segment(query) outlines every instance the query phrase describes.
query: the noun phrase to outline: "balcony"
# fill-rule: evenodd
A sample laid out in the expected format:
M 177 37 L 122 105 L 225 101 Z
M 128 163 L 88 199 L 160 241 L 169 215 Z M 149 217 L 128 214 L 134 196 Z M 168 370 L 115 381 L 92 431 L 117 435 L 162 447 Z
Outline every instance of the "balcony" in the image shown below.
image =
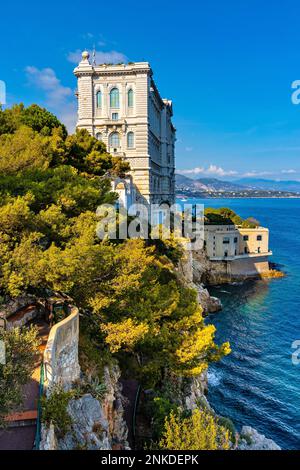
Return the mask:
M 212 261 L 232 261 L 240 259 L 247 259 L 251 258 L 260 257 L 272 256 L 273 254 L 274 253 L 270 250 L 267 252 L 262 252 L 260 253 L 256 252 L 254 253 L 240 254 L 232 256 L 209 256 L 209 259 Z

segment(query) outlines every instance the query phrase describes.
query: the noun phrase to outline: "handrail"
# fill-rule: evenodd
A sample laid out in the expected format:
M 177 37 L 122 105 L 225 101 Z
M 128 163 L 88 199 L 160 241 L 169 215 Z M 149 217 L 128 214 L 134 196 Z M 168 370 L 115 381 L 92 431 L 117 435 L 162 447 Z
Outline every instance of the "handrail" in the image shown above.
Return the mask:
M 43 394 L 44 388 L 44 365 L 43 361 L 42 361 L 40 369 L 40 378 L 39 389 L 38 406 L 38 410 L 36 427 L 36 431 L 34 445 L 33 450 L 39 450 L 40 446 L 41 436 L 41 417 L 42 413 L 41 402 L 41 398 Z
M 133 448 L 135 448 L 136 434 L 136 422 L 137 408 L 138 408 L 141 391 L 142 390 L 141 385 L 139 385 L 136 393 L 134 407 L 132 419 L 132 432 L 133 444 Z

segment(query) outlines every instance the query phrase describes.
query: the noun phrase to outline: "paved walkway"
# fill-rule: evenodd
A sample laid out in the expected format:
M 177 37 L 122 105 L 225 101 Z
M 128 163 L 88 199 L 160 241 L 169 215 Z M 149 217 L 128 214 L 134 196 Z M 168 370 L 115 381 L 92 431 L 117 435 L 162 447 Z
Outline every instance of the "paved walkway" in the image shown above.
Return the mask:
M 30 380 L 23 390 L 24 401 L 21 409 L 10 415 L 7 420 L 11 422 L 10 427 L 4 430 L 0 430 L 0 450 L 31 450 L 33 447 L 36 428 L 35 421 L 36 421 L 39 392 L 40 374 L 40 366 L 47 341 L 50 328 L 48 324 L 42 320 L 33 320 L 30 324 L 35 325 L 38 329 L 38 336 L 41 340 L 41 344 L 39 348 L 39 355 L 37 359 L 33 373 Z M 11 425 L 14 421 L 15 426 Z

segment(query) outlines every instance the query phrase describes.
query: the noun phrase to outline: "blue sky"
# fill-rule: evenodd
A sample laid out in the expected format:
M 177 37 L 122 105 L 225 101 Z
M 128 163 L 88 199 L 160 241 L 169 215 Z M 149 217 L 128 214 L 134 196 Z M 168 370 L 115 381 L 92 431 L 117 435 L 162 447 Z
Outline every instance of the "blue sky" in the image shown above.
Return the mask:
M 111 60 L 149 61 L 154 69 L 154 76 L 162 96 L 173 100 L 175 125 L 177 129 L 177 169 L 185 171 L 186 176 L 233 178 L 255 176 L 273 179 L 300 179 L 300 106 L 293 105 L 291 99 L 291 83 L 300 78 L 300 3 L 295 0 L 266 0 L 162 1 L 144 2 L 140 0 L 104 2 L 74 0 L 70 2 L 53 0 L 50 4 L 33 1 L 23 2 L 16 0 L 1 5 L 0 53 L 0 80 L 6 81 L 8 105 L 21 101 L 27 104 L 34 102 L 46 106 L 54 112 L 71 128 L 76 119 L 75 78 L 72 73 L 80 50 L 96 48 L 99 59 Z

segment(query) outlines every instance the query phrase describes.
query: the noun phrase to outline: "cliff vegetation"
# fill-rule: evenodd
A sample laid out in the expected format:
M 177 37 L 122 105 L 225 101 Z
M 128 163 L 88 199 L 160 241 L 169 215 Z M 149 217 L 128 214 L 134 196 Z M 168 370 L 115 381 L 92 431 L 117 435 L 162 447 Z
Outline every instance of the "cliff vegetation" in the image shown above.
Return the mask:
M 107 153 L 104 145 L 83 130 L 68 136 L 66 130 L 50 112 L 35 105 L 26 108 L 20 105 L 0 112 L 0 293 L 3 302 L 24 292 L 40 296 L 49 291 L 63 292 L 72 298 L 81 311 L 81 356 L 93 355 L 97 370 L 94 377 L 99 377 L 107 364 L 119 361 L 123 375 L 135 379 L 145 388 L 159 390 L 167 374 L 189 378 L 198 376 L 206 370 L 210 361 L 216 361 L 231 351 L 227 342 L 219 346 L 214 341 L 215 327 L 204 323 L 196 291 L 184 285 L 176 275 L 176 264 L 180 257 L 180 250 L 174 240 L 166 244 L 135 239 L 122 241 L 116 240 L 99 240 L 96 235 L 97 218 L 96 209 L 101 203 L 115 203 L 116 195 L 110 191 L 110 176 L 115 175 L 123 176 L 129 169 L 127 164 Z

